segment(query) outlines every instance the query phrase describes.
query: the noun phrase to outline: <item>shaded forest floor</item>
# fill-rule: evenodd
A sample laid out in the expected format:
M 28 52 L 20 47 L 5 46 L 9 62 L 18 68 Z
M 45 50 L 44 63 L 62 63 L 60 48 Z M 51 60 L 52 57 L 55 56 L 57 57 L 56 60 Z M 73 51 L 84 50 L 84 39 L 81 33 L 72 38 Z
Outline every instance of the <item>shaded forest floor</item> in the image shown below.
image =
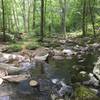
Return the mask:
M 17 52 L 21 51 L 25 49 L 32 50 L 34 50 L 40 47 L 45 47 L 58 49 L 63 50 L 65 47 L 65 45 L 70 46 L 70 45 L 74 47 L 75 45 L 78 46 L 89 46 L 93 44 L 95 44 L 95 45 L 100 43 L 100 37 L 99 35 L 95 38 L 91 35 L 84 37 L 80 36 L 82 35 L 76 36 L 68 36 L 66 37 L 62 35 L 57 35 L 49 37 L 45 37 L 43 42 L 42 43 L 38 41 L 39 39 L 35 36 L 30 36 L 26 34 L 25 36 L 24 34 L 24 38 L 22 35 L 21 39 L 13 41 L 9 42 L 11 41 L 5 43 L 3 42 L 0 43 L 0 51 L 12 53 L 10 52 Z

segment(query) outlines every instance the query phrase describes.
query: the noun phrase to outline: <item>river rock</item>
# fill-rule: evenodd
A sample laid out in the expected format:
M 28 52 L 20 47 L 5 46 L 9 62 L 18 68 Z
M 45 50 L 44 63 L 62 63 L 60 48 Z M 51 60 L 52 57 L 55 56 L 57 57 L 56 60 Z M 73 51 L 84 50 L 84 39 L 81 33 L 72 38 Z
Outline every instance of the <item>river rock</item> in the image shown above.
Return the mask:
M 0 70 L 0 78 L 4 77 L 4 76 L 8 75 L 8 74 L 7 70 L 1 69 Z
M 96 61 L 93 71 L 94 75 L 95 74 L 100 81 L 100 57 L 99 57 L 97 63 Z
M 87 81 L 84 81 L 83 83 L 84 85 L 88 85 L 96 87 L 99 87 L 99 80 L 97 80 L 95 76 L 91 73 L 89 73 L 89 78 L 91 78 Z
M 21 62 L 25 60 L 25 57 L 20 55 L 12 54 L 4 53 L 0 53 L 0 58 L 1 56 L 0 61 L 0 62 L 4 61 L 9 62 L 14 60 L 18 60 L 16 61 Z
M 62 56 L 64 54 L 59 50 L 53 49 L 54 55 L 57 56 Z
M 70 49 L 65 49 L 61 52 L 68 55 L 69 56 L 73 55 L 75 53 Z
M 64 57 L 62 56 L 53 56 L 52 58 L 55 60 L 64 60 Z
M 18 72 L 18 73 L 22 71 L 22 68 L 18 67 L 16 67 L 12 64 L 10 64 L 0 63 L 0 69 L 2 69 L 7 70 L 8 74 L 14 74 Z
M 3 79 L 1 77 L 0 80 L 0 86 L 3 82 Z
M 45 54 L 47 55 L 41 56 L 36 55 L 34 58 L 36 60 L 41 61 L 45 61 L 49 55 L 50 54 Z
M 2 78 L 9 81 L 10 82 L 16 82 L 16 83 L 20 82 L 24 80 L 26 80 L 31 76 L 26 74 L 25 74 L 22 74 L 18 75 L 10 75 L 3 77 Z

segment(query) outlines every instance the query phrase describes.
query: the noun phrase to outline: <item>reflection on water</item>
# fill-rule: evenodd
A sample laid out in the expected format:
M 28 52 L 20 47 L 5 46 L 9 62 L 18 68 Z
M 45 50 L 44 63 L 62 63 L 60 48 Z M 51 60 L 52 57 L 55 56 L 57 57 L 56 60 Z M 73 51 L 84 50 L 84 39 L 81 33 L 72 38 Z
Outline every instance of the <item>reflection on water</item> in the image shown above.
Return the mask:
M 71 59 L 73 60 L 69 60 L 55 61 L 53 60 L 49 61 L 49 64 L 45 64 L 43 65 L 44 67 L 45 72 L 46 76 L 46 77 L 50 78 L 54 78 L 65 79 L 67 83 L 70 83 L 71 81 L 71 74 L 70 76 L 71 70 L 73 65 L 79 65 L 83 64 L 83 63 L 78 63 L 76 59 Z M 36 95 L 31 93 L 27 94 L 23 95 L 25 94 L 21 94 L 18 92 L 18 88 L 19 84 L 15 84 L 11 83 L 13 84 L 9 83 L 9 84 L 7 83 L 6 85 L 0 86 L 0 100 L 50 100 L 50 98 L 47 92 L 39 93 L 41 94 L 36 94 Z M 90 56 L 86 57 L 86 62 L 85 60 L 84 65 L 85 67 L 86 65 L 88 69 L 88 66 L 93 66 L 93 64 L 95 60 L 96 57 L 94 56 L 88 55 Z M 41 76 L 41 67 L 39 66 L 37 66 L 36 69 L 33 69 L 32 74 L 33 77 Z
M 10 100 L 10 97 L 8 96 L 2 96 L 1 98 L 0 96 L 0 100 Z

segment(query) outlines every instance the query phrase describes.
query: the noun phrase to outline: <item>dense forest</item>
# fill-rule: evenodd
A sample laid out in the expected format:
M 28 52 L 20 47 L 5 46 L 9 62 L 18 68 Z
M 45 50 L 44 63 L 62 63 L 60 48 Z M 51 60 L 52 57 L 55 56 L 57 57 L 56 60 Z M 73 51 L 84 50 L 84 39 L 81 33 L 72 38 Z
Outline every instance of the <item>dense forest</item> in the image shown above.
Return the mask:
M 3 32 L 3 39 L 5 42 L 6 38 L 6 33 L 8 33 L 14 35 L 20 33 L 24 33 L 33 34 L 41 36 L 41 40 L 46 36 L 52 35 L 56 34 L 55 35 L 63 34 L 61 35 L 67 35 L 67 33 L 72 33 L 76 31 L 75 35 L 79 34 L 78 33 L 83 35 L 84 36 L 88 34 L 92 34 L 95 36 L 98 32 L 100 29 L 99 30 L 100 20 L 100 15 L 99 11 L 100 1 L 98 0 L 11 0 L 1 0 L 0 7 L 0 31 Z
M 0 0 L 0 100 L 100 100 L 100 0 Z

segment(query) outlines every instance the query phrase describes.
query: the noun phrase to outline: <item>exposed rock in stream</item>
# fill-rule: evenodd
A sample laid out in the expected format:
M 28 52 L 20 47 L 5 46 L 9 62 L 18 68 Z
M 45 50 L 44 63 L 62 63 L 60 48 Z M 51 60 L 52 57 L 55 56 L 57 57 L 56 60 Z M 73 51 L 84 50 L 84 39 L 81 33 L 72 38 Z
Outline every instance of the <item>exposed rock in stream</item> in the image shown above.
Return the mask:
M 96 62 L 94 67 L 93 72 L 97 77 L 100 82 L 100 57 L 99 57 L 97 62 Z
M 0 69 L 2 69 L 7 70 L 8 74 L 13 74 L 18 73 L 22 71 L 22 68 L 16 67 L 14 65 L 10 64 L 0 63 Z
M 26 74 L 22 74 L 18 75 L 10 75 L 2 77 L 2 79 L 7 80 L 10 82 L 15 82 L 16 83 L 20 82 L 24 80 L 26 80 L 30 78 L 30 75 Z
M 3 79 L 1 77 L 0 80 L 0 86 L 3 82 Z

